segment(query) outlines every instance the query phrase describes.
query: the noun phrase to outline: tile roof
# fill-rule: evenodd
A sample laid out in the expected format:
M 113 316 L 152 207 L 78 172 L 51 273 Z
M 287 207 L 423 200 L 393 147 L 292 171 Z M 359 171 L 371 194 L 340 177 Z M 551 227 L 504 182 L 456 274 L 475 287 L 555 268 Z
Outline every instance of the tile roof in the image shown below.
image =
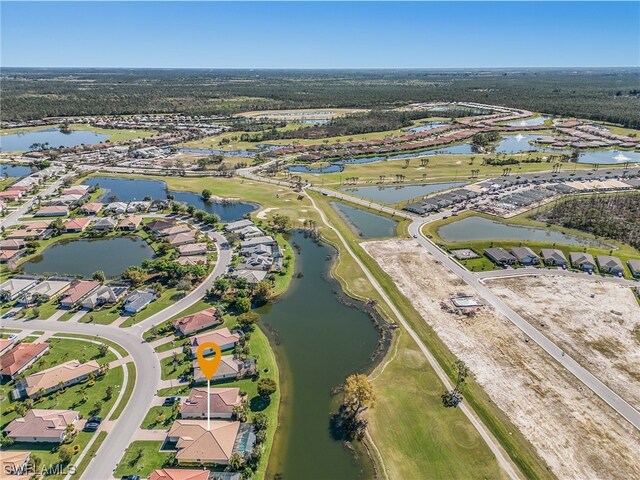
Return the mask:
M 12 437 L 33 437 L 59 439 L 65 431 L 67 426 L 74 423 L 78 416 L 78 412 L 69 410 L 56 410 L 32 409 L 24 417 L 13 420 L 4 430 Z
M 210 388 L 210 409 L 212 416 L 218 416 L 221 414 L 231 414 L 234 406 L 240 404 L 241 400 L 240 393 L 240 389 L 235 387 Z M 207 388 L 193 388 L 187 400 L 182 402 L 180 410 L 181 415 L 189 414 L 202 416 L 206 418 L 206 414 L 208 410 L 207 403 Z
M 45 352 L 49 347 L 49 343 L 35 343 L 21 343 L 14 346 L 0 357 L 0 375 L 7 376 L 12 376 L 16 374 L 35 358 Z

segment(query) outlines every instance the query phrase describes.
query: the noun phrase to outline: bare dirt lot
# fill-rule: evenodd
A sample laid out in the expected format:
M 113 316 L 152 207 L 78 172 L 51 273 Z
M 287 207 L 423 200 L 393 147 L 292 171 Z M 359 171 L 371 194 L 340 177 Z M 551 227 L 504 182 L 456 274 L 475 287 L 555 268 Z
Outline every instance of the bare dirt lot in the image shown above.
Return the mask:
M 480 307 L 472 317 L 456 314 L 451 307 L 451 296 L 474 293 L 461 280 L 441 265 L 427 252 L 414 241 L 396 239 L 378 242 L 367 242 L 362 244 L 367 251 L 393 279 L 398 287 L 454 354 L 466 362 L 477 381 L 538 451 L 557 477 L 565 479 L 603 479 L 640 478 L 640 435 L 634 428 L 554 361 L 537 345 L 524 341 L 523 334 L 512 323 L 489 307 Z
M 583 365 L 588 366 L 589 370 L 636 408 L 640 407 L 640 343 L 637 336 L 637 330 L 640 326 L 640 307 L 629 287 L 604 282 L 560 276 L 540 276 L 488 280 L 486 284 L 512 308 L 533 325 L 541 329 L 550 339 Z

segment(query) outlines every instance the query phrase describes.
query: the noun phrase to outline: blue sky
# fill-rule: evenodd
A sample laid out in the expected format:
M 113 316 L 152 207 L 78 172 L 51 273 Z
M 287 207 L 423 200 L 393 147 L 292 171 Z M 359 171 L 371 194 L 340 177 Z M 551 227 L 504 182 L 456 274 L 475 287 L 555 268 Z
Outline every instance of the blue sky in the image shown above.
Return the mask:
M 27 3 L 2 1 L 1 50 L 2 66 L 52 67 L 279 68 L 431 68 L 597 66 L 640 66 L 640 2 L 571 2 L 565 3 L 485 2 L 419 3 L 384 2 L 272 3 L 146 2 L 84 3 L 62 2 Z

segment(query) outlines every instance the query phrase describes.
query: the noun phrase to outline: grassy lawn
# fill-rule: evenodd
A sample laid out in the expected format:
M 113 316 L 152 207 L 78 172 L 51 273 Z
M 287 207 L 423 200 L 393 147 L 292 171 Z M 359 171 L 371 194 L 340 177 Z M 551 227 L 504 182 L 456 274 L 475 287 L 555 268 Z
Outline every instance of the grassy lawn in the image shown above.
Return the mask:
M 158 390 L 157 396 L 161 397 L 178 396 L 183 396 L 188 395 L 192 388 L 187 385 L 184 386 L 170 387 Z
M 109 346 L 116 351 L 123 357 L 125 357 L 129 355 L 126 349 L 115 343 L 109 340 L 100 337 L 88 335 L 78 334 L 68 334 L 62 333 L 60 334 L 55 334 L 53 338 L 75 338 L 80 339 L 91 340 L 107 344 Z
M 176 379 L 191 372 L 192 364 L 190 360 L 185 353 L 182 353 L 177 354 L 178 363 L 173 364 L 173 356 L 166 357 L 160 361 L 161 367 L 161 380 Z
M 62 315 L 58 318 L 58 321 L 67 321 L 71 319 L 77 312 L 76 310 L 71 309 L 69 310 L 68 310 Z
M 163 467 L 165 463 L 170 457 L 169 453 L 159 452 L 162 442 L 160 441 L 134 441 L 129 446 L 114 473 L 115 477 L 119 478 L 126 475 L 138 475 L 144 479 L 154 470 Z
M 78 360 L 83 363 L 93 359 L 97 360 L 99 364 L 105 364 L 117 359 L 113 352 L 108 351 L 104 357 L 99 357 L 98 344 L 80 340 L 65 339 L 53 337 L 46 341 L 50 346 L 49 351 L 33 364 L 26 372 L 29 375 L 62 363 L 72 360 Z
M 135 386 L 136 380 L 136 376 L 137 372 L 135 366 L 133 362 L 125 363 L 125 367 L 127 368 L 128 379 L 125 391 L 122 400 L 118 405 L 109 419 L 110 421 L 117 420 L 127 405 Z
M 186 338 L 182 338 L 180 339 L 173 340 L 171 341 L 163 344 L 155 348 L 155 351 L 159 353 L 174 349 L 188 344 L 190 340 Z
M 81 462 L 76 466 L 76 474 L 78 478 L 81 478 L 84 472 L 107 436 L 107 432 L 101 431 L 98 435 L 96 439 Z
M 77 411 L 85 418 L 93 414 L 104 416 L 112 407 L 123 384 L 124 377 L 122 367 L 118 367 L 108 371 L 104 376 L 98 377 L 93 385 L 89 381 L 72 386 L 50 395 L 42 397 L 32 403 L 35 409 L 68 409 Z M 11 421 L 19 416 L 15 409 L 17 402 L 9 401 L 3 407 L 1 416 L 2 429 Z M 112 398 L 107 399 L 106 391 L 110 385 L 113 390 Z M 6 387 L 13 388 L 12 382 L 3 386 L 4 393 L 8 393 Z M 99 403 L 99 412 L 97 409 Z
M 506 478 L 483 439 L 459 409 L 443 408 L 440 397 L 444 392 L 444 388 L 415 343 L 407 333 L 403 332 L 395 340 L 390 353 L 391 359 L 379 376 L 376 371 L 372 376 L 377 398 L 376 405 L 368 414 L 370 433 L 381 452 L 389 478 L 424 478 L 424 472 L 428 472 L 428 478 Z
M 110 306 L 105 306 L 98 311 L 94 310 L 88 313 L 78 321 L 81 323 L 89 323 L 105 325 L 111 324 L 119 317 L 122 312 L 122 307 L 123 301 L 122 301 Z
M 175 420 L 179 415 L 179 409 L 175 410 L 173 407 L 157 406 L 152 406 L 141 425 L 141 428 L 146 429 L 169 429 Z M 164 420 L 160 423 L 156 423 L 157 418 L 161 415 Z

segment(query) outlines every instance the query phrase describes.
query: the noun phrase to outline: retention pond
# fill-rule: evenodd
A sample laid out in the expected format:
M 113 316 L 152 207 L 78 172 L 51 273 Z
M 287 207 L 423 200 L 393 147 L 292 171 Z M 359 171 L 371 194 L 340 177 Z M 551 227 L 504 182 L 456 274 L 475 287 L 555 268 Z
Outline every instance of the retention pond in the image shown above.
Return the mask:
M 295 232 L 289 240 L 296 252 L 296 274 L 288 291 L 274 303 L 257 310 L 262 316 L 261 323 L 268 335 L 276 353 L 281 374 L 283 396 L 280 411 L 280 423 L 269 465 L 268 477 L 302 480 L 329 479 L 346 480 L 372 476 L 370 462 L 365 458 L 358 459 L 338 440 L 330 434 L 330 412 L 337 410 L 337 397 L 331 394 L 350 374 L 369 370 L 384 353 L 387 343 L 379 341 L 386 330 L 377 327 L 365 305 L 345 297 L 339 284 L 328 276 L 337 251 L 328 245 L 316 242 L 301 232 Z

